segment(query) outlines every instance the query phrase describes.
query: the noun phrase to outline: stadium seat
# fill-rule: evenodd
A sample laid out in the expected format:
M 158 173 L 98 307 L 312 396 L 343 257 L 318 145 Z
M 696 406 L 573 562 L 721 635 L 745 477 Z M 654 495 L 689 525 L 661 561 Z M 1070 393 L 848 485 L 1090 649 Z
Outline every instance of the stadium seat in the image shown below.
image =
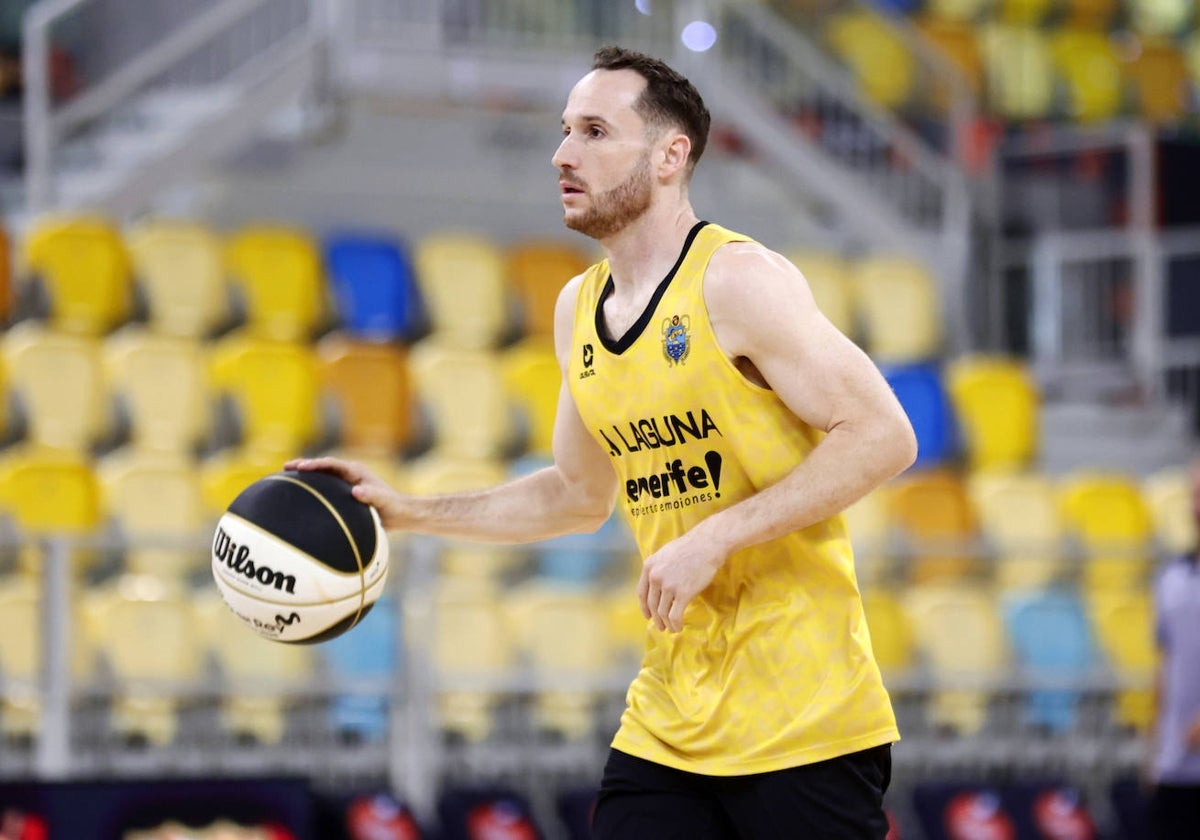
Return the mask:
M 1063 11 L 1065 16 L 1062 22 L 1063 25 L 1079 28 L 1104 29 L 1108 27 L 1121 7 L 1118 0 L 1065 0 Z
M 440 338 L 432 337 L 413 346 L 409 359 L 416 399 L 432 430 L 433 447 L 440 452 L 467 458 L 492 458 L 504 454 L 513 443 L 513 425 L 499 357 L 493 350 L 454 348 L 442 343 Z
M 913 94 L 916 71 L 915 60 L 911 51 L 894 29 L 881 17 L 866 10 L 834 11 L 827 15 L 825 37 L 834 51 L 850 69 L 864 93 L 871 99 L 883 106 L 894 109 L 903 108 Z
M 1079 471 L 1063 477 L 1059 486 L 1060 508 L 1068 533 L 1083 549 L 1083 583 L 1087 588 L 1144 586 L 1150 567 L 1149 558 L 1152 552 L 1153 522 L 1137 483 L 1132 477 L 1117 473 Z
M 449 579 L 440 581 L 432 598 L 433 638 L 429 645 L 438 688 L 439 727 L 444 733 L 471 742 L 482 741 L 492 734 L 495 724 L 495 715 L 504 696 L 503 685 L 509 679 L 516 662 L 516 648 L 496 590 L 485 582 L 474 580 Z
M 1200 536 L 1197 532 L 1196 516 L 1193 509 L 1191 480 L 1186 468 L 1176 467 L 1162 469 L 1144 478 L 1141 485 L 1142 496 L 1150 511 L 1156 540 L 1161 553 L 1171 556 L 1181 556 L 1195 548 L 1200 542 Z
M 977 524 L 974 509 L 962 479 L 955 471 L 946 470 L 911 473 L 891 483 L 887 495 L 889 522 L 902 538 L 909 565 L 908 579 L 917 583 L 941 579 L 959 579 L 976 572 Z
M 1043 23 L 1054 8 L 1056 0 L 998 0 L 997 18 L 1006 24 L 1021 26 L 1037 26 Z
M 1043 118 L 1050 115 L 1055 103 L 1055 72 L 1050 48 L 1045 34 L 1034 28 L 989 24 L 983 29 L 982 40 L 988 105 L 992 111 L 1009 120 L 1019 121 Z
M 903 364 L 927 360 L 937 356 L 941 348 L 941 314 L 939 296 L 934 280 L 924 266 L 908 257 L 881 255 L 860 258 L 854 265 L 854 298 L 864 333 L 864 346 L 874 359 L 881 364 Z
M 36 574 L 16 574 L 0 578 L 0 730 L 5 736 L 17 738 L 37 738 L 41 725 L 42 633 L 43 612 L 40 583 Z M 81 686 L 88 677 L 90 663 L 84 638 L 84 629 L 78 620 L 71 620 L 70 671 L 76 686 Z
M 506 605 L 515 628 L 518 649 L 529 661 L 534 688 L 533 723 L 538 730 L 570 741 L 592 737 L 596 728 L 596 709 L 603 692 L 611 683 L 614 648 L 608 629 L 604 606 L 590 590 L 535 578 L 509 592 Z
M 279 744 L 287 731 L 287 712 L 296 702 L 296 696 L 311 691 L 314 676 L 315 652 L 310 646 L 280 644 L 260 637 L 237 618 L 220 597 L 212 594 L 194 600 L 194 608 L 205 649 L 212 655 L 220 672 L 221 714 L 223 730 L 241 739 L 250 738 L 261 744 Z
M 100 591 L 87 595 L 100 601 L 93 608 L 91 625 L 95 644 L 111 671 L 115 683 L 112 716 L 112 730 L 125 737 L 145 740 L 154 745 L 170 744 L 178 732 L 178 715 L 181 698 L 197 691 L 202 674 L 204 644 L 190 600 L 182 590 L 152 576 L 125 575 L 111 592 Z
M 992 4 L 994 0 L 926 0 L 925 6 L 934 17 L 946 20 L 968 23 L 976 22 L 982 18 Z
M 1143 734 L 1149 731 L 1154 719 L 1155 711 L 1152 685 L 1159 657 L 1155 641 L 1155 622 L 1154 607 L 1149 592 L 1144 589 L 1107 589 L 1090 593 L 1086 600 L 1089 616 L 1101 649 L 1106 657 L 1118 685 L 1114 715 L 1115 722 Z
M 909 679 L 917 662 L 917 653 L 913 630 L 910 619 L 898 597 L 887 589 L 876 587 L 865 590 L 862 595 L 862 602 L 871 637 L 871 646 L 886 683 L 894 689 L 894 683 Z
M 203 499 L 206 511 L 214 524 L 240 492 L 254 482 L 280 469 L 284 461 L 284 455 L 277 453 L 231 448 L 214 453 L 200 461 L 199 472 Z
M 338 444 L 350 451 L 382 455 L 398 453 L 413 442 L 416 434 L 416 413 L 409 373 L 407 352 L 402 344 L 369 342 L 341 333 L 330 333 L 319 341 L 316 346 L 324 392 L 332 396 L 338 420 Z
M 1056 735 L 1078 729 L 1080 704 L 1088 682 L 1096 677 L 1101 660 L 1083 605 L 1075 591 L 1062 588 L 1045 590 L 1011 593 L 1004 597 L 1005 624 L 1018 673 L 1030 685 L 1025 705 L 1025 722 Z
M 196 338 L 153 332 L 139 325 L 131 324 L 111 334 L 103 343 L 103 356 L 110 392 L 129 425 L 130 443 L 137 448 L 169 453 L 192 454 L 205 442 L 212 429 L 213 416 L 205 345 Z
M 1008 666 L 1009 656 L 1002 620 L 991 595 L 982 587 L 959 583 L 939 582 L 908 587 L 901 599 L 911 624 L 920 660 L 932 679 L 933 693 L 928 709 L 930 724 L 965 736 L 978 733 L 987 725 L 992 697 Z
M 183 454 L 148 453 L 136 450 L 121 449 L 98 460 L 96 469 L 101 490 L 103 512 L 112 522 L 124 544 L 124 569 L 130 572 L 180 578 L 207 567 L 210 518 L 206 514 L 201 483 L 194 460 Z
M 392 237 L 362 233 L 344 233 L 326 238 L 324 245 L 325 264 L 341 328 L 355 338 L 382 342 L 411 340 L 421 327 L 424 318 L 420 293 L 411 259 L 399 242 Z
M 233 288 L 240 293 L 244 307 L 247 333 L 256 337 L 284 341 L 307 341 L 324 321 L 327 291 L 319 250 L 311 237 L 301 229 L 277 225 L 247 225 L 231 235 L 227 243 L 226 259 Z
M 1190 0 L 1132 0 L 1129 4 L 1129 17 L 1135 31 L 1140 35 L 1159 36 L 1172 36 L 1183 32 L 1195 13 L 1195 4 Z
M 1189 77 L 1184 55 L 1176 44 L 1164 38 L 1142 38 L 1137 57 L 1123 65 L 1123 73 L 1132 84 L 1138 112 L 1144 119 L 1156 123 L 1172 123 L 1182 118 L 1189 111 Z
M 212 334 L 228 321 L 230 316 L 224 245 L 219 235 L 204 224 L 180 220 L 154 219 L 141 222 L 127 231 L 126 240 L 132 260 L 136 283 L 146 303 L 148 324 L 154 332 L 187 338 L 202 339 Z
M 854 553 L 856 574 L 860 586 L 867 587 L 884 582 L 892 570 L 892 551 L 890 527 L 890 516 L 886 497 L 887 487 L 877 489 L 854 503 L 843 512 Z
M 1069 570 L 1065 549 L 1065 528 L 1059 514 L 1055 484 L 1048 476 L 1037 472 L 1002 472 L 974 472 L 968 479 L 968 490 L 989 555 L 994 558 L 994 581 L 1000 589 L 1039 589 L 1064 578 Z
M 1200 30 L 1188 36 L 1183 42 L 1183 54 L 1189 77 L 1193 90 L 1200 90 Z
M 847 261 L 837 253 L 806 250 L 796 250 L 788 252 L 787 257 L 804 275 L 819 309 L 842 333 L 853 339 L 857 339 L 857 328 L 852 271 Z
M 331 696 L 328 717 L 331 727 L 341 738 L 364 742 L 379 742 L 386 738 L 390 730 L 391 694 L 402 665 L 402 642 L 399 604 L 394 596 L 386 591 L 352 632 L 346 633 L 322 643 L 319 648 L 321 660 L 338 690 Z
M 495 348 L 509 329 L 509 314 L 504 256 L 498 246 L 484 235 L 444 233 L 426 236 L 416 244 L 415 262 L 421 295 L 425 303 L 432 331 L 441 344 L 451 348 L 478 350 Z
M 984 62 L 976 28 L 956 21 L 930 16 L 924 16 L 916 22 L 919 31 L 932 45 L 962 73 L 970 88 L 977 96 L 982 95 L 984 86 Z
M 0 346 L 9 389 L 15 396 L 26 425 L 25 435 L 27 442 L 38 445 L 87 452 L 109 429 L 107 394 L 104 382 L 100 346 L 96 338 L 53 330 L 31 322 L 22 322 L 6 331 L 0 341 Z
M 521 331 L 526 336 L 553 337 L 555 304 L 559 293 L 569 280 L 587 269 L 589 262 L 578 248 L 565 241 L 552 240 L 530 240 L 517 243 L 509 248 L 506 259 L 506 276 L 509 287 L 519 303 Z
M 79 453 L 33 447 L 16 447 L 6 450 L 0 458 L 0 512 L 6 516 L 22 538 L 19 555 L 20 567 L 31 571 L 41 568 L 38 539 L 51 536 L 85 539 L 94 535 L 102 521 L 99 485 L 89 459 Z M 75 546 L 71 552 L 73 570 L 81 571 L 92 563 L 94 552 L 89 546 Z
M 504 462 L 494 459 L 472 459 L 429 453 L 411 462 L 404 487 L 407 492 L 423 496 L 483 489 L 500 484 L 508 477 Z M 512 569 L 520 556 L 510 547 L 471 541 L 446 540 L 441 542 L 440 570 L 448 577 L 461 579 L 494 580 Z
M 13 277 L 12 267 L 14 262 L 14 256 L 12 252 L 11 239 L 7 228 L 0 224 L 0 324 L 7 324 L 13 313 L 14 300 Z
M 953 408 L 938 367 L 932 364 L 908 364 L 904 365 L 882 365 L 881 371 L 910 420 L 917 439 L 918 448 L 916 466 L 929 467 L 945 463 L 957 454 L 959 447 Z
M 312 345 L 261 338 L 239 332 L 225 336 L 211 347 L 210 372 L 214 392 L 229 398 L 237 419 L 240 442 L 244 447 L 279 453 L 296 454 L 317 439 L 322 425 L 320 406 L 320 380 L 318 359 Z
M 40 283 L 49 307 L 49 321 L 55 329 L 89 335 L 101 335 L 129 318 L 132 302 L 132 281 L 130 263 L 120 232 L 109 220 L 96 216 L 78 217 L 49 217 L 34 222 L 24 241 L 24 265 L 29 274 L 24 281 Z
M 523 428 L 524 448 L 528 453 L 545 456 L 551 454 L 556 413 L 562 382 L 562 374 L 551 337 L 535 336 L 520 341 L 502 350 L 499 360 L 507 396 Z
M 971 468 L 976 470 L 1019 469 L 1029 466 L 1038 455 L 1040 395 L 1029 371 L 1019 360 L 993 357 L 963 356 L 948 362 L 944 374 L 945 384 L 954 408 L 964 452 Z
M 1117 115 L 1123 104 L 1123 81 L 1121 67 L 1107 33 L 1089 30 L 1071 29 L 1059 29 L 1050 36 L 1050 51 L 1055 68 L 1065 83 L 1068 93 L 1068 114 L 1080 122 L 1096 122 L 1110 119 Z

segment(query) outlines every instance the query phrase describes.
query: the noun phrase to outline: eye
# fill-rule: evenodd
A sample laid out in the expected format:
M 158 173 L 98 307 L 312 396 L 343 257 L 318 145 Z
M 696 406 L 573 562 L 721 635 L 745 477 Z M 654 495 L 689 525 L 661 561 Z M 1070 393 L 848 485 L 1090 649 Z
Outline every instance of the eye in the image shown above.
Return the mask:
M 588 136 L 591 138 L 597 138 L 603 136 L 603 131 L 600 127 L 596 126 L 590 126 L 588 130 Z

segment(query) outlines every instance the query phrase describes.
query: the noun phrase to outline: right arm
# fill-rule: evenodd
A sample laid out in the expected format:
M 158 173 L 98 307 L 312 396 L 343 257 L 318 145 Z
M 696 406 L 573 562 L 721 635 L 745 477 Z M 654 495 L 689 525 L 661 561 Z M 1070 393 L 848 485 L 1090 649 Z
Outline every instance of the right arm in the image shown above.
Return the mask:
M 616 499 L 617 479 L 607 455 L 588 432 L 579 415 L 567 383 L 576 298 L 582 277 L 576 277 L 566 285 L 557 300 L 555 314 L 555 347 L 562 375 L 553 436 L 553 465 L 489 489 L 432 496 L 413 496 L 400 493 L 360 464 L 330 457 L 292 459 L 284 469 L 328 471 L 354 485 L 354 497 L 376 508 L 386 529 L 501 544 L 524 543 L 598 528 L 608 519 Z

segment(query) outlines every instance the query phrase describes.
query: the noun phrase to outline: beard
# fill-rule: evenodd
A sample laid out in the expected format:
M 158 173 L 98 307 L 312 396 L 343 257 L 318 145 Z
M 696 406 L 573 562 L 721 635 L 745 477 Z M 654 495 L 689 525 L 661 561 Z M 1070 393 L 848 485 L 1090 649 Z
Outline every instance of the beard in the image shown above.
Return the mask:
M 652 197 L 650 163 L 650 156 L 647 151 L 639 160 L 626 180 L 614 188 L 592 196 L 591 205 L 585 212 L 577 216 L 564 215 L 564 224 L 571 229 L 598 240 L 614 235 L 646 213 L 650 206 Z

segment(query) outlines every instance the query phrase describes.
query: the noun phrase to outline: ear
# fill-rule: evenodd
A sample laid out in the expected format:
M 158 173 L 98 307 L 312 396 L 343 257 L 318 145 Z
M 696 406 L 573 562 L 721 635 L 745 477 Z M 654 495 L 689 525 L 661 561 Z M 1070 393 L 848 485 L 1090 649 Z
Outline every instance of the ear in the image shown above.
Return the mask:
M 663 139 L 664 144 L 661 148 L 663 156 L 659 168 L 659 177 L 664 180 L 669 180 L 686 168 L 690 153 L 691 145 L 690 139 L 685 134 L 677 132 L 666 133 Z

